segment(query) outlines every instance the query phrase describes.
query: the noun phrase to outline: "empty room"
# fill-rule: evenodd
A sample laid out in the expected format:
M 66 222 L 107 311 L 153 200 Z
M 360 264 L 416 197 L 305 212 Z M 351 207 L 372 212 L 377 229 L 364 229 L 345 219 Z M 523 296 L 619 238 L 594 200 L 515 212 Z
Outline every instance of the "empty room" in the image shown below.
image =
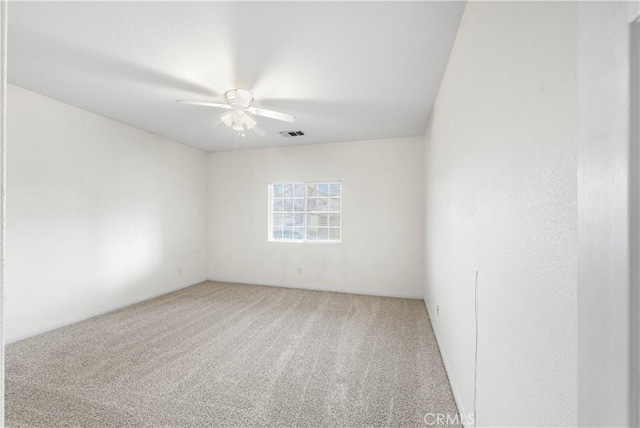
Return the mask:
M 397 2 L 0 1 L 1 42 L 0 227 L 3 389 L 0 416 L 6 427 L 524 427 L 640 426 L 639 205 L 640 6 L 638 2 L 401 1 Z

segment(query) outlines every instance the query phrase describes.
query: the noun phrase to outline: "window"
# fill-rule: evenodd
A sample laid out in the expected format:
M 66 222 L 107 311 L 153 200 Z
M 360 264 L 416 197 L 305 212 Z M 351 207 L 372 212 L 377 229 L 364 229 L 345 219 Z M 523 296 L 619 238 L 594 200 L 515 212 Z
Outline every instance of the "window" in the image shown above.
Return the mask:
M 278 183 L 269 185 L 269 241 L 297 242 L 341 242 L 341 200 L 342 190 L 340 182 L 324 182 L 322 183 Z

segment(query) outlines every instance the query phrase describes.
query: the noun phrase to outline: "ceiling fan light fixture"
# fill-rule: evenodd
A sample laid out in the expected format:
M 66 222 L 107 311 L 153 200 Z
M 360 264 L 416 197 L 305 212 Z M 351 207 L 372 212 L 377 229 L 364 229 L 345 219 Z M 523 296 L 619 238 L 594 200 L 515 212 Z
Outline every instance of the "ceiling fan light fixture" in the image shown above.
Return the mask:
M 226 126 L 231 128 L 233 125 L 234 120 L 233 119 L 233 113 L 232 111 L 228 111 L 221 116 L 221 120 Z
M 235 130 L 239 132 L 250 129 L 254 128 L 256 126 L 257 122 L 254 117 L 243 109 L 236 109 L 225 113 L 221 116 L 221 120 L 226 126 Z
M 251 129 L 255 127 L 257 123 L 257 122 L 255 119 L 251 114 L 247 113 L 245 115 L 245 124 L 247 128 L 247 129 Z

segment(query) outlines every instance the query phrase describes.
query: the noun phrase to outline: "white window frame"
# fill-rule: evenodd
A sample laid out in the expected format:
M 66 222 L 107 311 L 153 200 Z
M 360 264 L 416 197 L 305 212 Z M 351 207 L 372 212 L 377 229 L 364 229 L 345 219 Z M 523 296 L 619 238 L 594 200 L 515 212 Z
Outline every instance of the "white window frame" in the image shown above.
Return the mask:
M 342 207 L 343 193 L 344 189 L 341 180 L 332 180 L 328 181 L 315 181 L 311 182 L 293 181 L 286 181 L 270 183 L 268 185 L 268 234 L 267 238 L 268 242 L 279 243 L 291 243 L 298 244 L 302 243 L 321 244 L 338 244 L 342 243 L 343 205 Z M 323 185 L 325 184 L 330 186 L 337 184 L 340 186 L 340 194 L 338 197 L 340 200 L 340 208 L 339 212 L 333 212 L 328 210 L 325 214 L 339 214 L 340 218 L 339 226 L 327 227 L 329 234 L 331 229 L 338 229 L 340 238 L 338 240 L 324 239 L 307 239 L 307 217 L 309 213 L 307 209 L 308 189 L 308 185 Z M 302 213 L 304 217 L 303 232 L 303 239 L 273 239 L 273 196 L 272 194 L 274 185 L 286 185 L 284 184 L 297 185 L 304 185 L 305 189 L 304 200 L 304 210 Z M 319 213 L 318 211 L 315 211 L 310 214 Z

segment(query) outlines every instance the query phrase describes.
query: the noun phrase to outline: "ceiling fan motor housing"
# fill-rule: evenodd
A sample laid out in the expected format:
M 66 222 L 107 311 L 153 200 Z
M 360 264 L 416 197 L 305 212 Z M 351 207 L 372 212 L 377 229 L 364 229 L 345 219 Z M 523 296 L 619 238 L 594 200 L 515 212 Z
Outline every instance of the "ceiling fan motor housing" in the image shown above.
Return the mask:
M 230 105 L 237 109 L 241 108 L 245 109 L 249 107 L 254 97 L 252 92 L 246 90 L 240 89 L 231 89 L 225 93 L 225 97 Z

